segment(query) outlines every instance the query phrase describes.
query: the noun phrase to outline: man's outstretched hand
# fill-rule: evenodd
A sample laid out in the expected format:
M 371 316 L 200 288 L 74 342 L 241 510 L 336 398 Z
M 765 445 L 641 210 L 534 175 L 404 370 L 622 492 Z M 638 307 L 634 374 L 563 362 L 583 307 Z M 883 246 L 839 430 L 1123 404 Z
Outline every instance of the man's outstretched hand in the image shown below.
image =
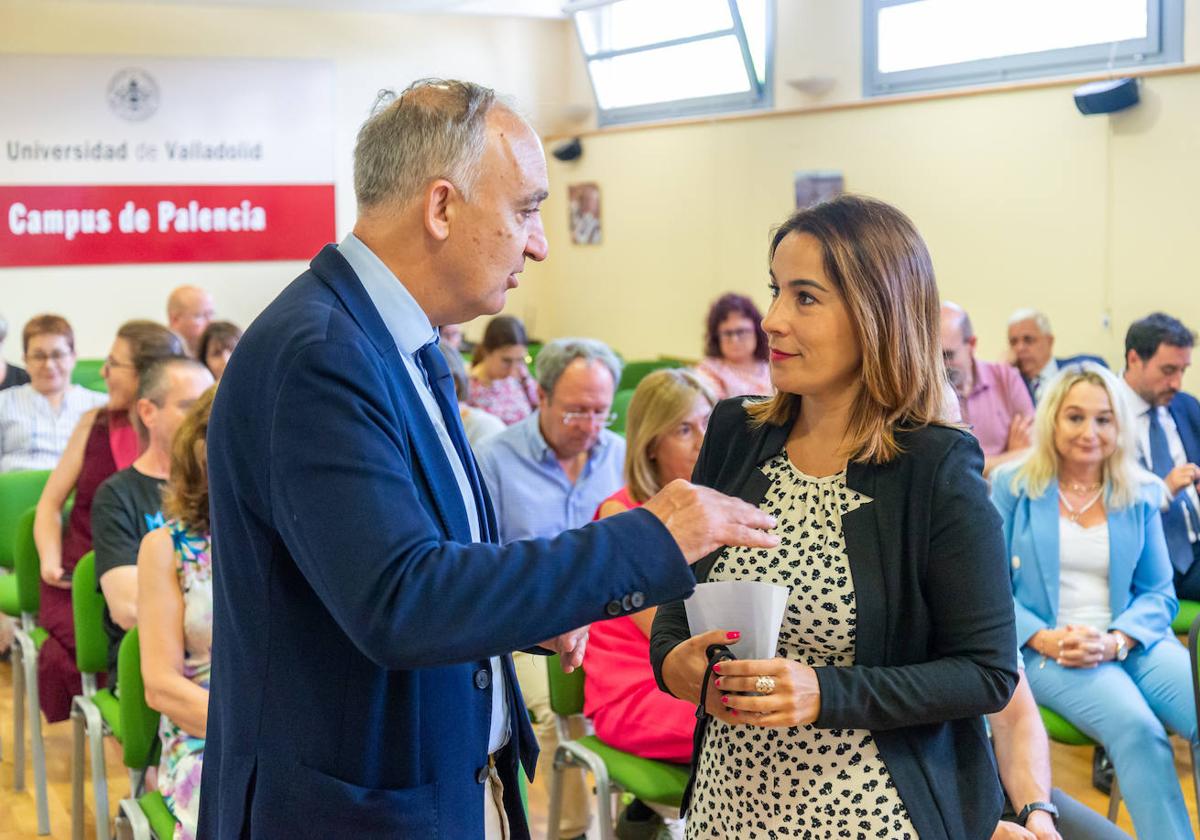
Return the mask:
M 752 505 L 714 490 L 676 479 L 645 503 L 644 508 L 659 518 L 675 540 L 688 563 L 694 563 L 718 548 L 728 545 L 762 548 L 772 548 L 778 545 L 780 539 L 769 531 L 776 526 L 775 520 Z

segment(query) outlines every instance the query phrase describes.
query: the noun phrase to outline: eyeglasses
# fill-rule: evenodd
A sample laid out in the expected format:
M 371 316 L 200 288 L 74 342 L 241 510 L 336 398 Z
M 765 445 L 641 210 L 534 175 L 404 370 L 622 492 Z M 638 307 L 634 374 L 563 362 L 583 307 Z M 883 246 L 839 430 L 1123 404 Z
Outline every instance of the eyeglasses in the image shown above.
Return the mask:
M 37 352 L 26 354 L 26 360 L 32 364 L 44 364 L 48 362 L 59 363 L 71 357 L 72 354 L 68 351 L 57 350 L 47 354 L 48 353 Z
M 737 329 L 721 330 L 718 331 L 718 337 L 723 340 L 738 341 L 744 340 L 755 335 L 755 330 L 751 328 L 735 328 Z
M 598 424 L 605 427 L 611 426 L 617 420 L 617 414 L 613 412 L 568 411 L 562 414 L 562 425 Z
M 136 365 L 132 363 L 127 363 L 119 362 L 111 356 L 107 356 L 102 366 L 102 370 L 106 368 L 111 369 L 124 368 L 135 369 Z

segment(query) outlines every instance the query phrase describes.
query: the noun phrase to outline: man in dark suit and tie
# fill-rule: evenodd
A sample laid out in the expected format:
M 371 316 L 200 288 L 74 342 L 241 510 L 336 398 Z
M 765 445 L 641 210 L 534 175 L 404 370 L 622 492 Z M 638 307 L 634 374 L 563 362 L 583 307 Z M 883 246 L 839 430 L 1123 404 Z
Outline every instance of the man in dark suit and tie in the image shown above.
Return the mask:
M 695 584 L 688 565 L 723 544 L 773 546 L 772 521 L 747 504 L 679 481 L 636 511 L 557 536 L 498 545 L 494 512 L 465 437 L 435 327 L 499 311 L 528 259 L 542 260 L 548 251 L 538 209 L 548 190 L 544 153 L 532 128 L 484 87 L 462 82 L 428 80 L 415 85 L 367 120 L 355 149 L 356 226 L 340 245 L 326 247 L 249 328 L 230 361 L 214 406 L 208 440 L 214 550 L 213 664 L 199 832 L 203 838 L 528 838 L 516 773 L 533 768 L 537 753 L 508 652 L 519 649 L 559 652 L 568 671 L 582 661 L 588 623 L 686 596 Z
M 1087 354 L 1059 357 L 1053 355 L 1054 337 L 1049 320 L 1043 313 L 1033 309 L 1020 309 L 1010 317 L 1008 325 L 1008 340 L 1013 362 L 1018 369 L 1033 401 L 1036 406 L 1048 382 L 1061 369 L 1071 364 L 1087 361 L 1107 368 L 1107 363 L 1100 357 Z
M 1135 429 L 1140 463 L 1164 479 L 1171 497 L 1169 506 L 1163 514 L 1163 526 L 1175 575 L 1175 586 L 1178 597 L 1191 600 L 1200 599 L 1200 499 L 1197 495 L 1196 482 L 1200 475 L 1200 405 L 1195 397 L 1182 392 L 1182 376 L 1190 364 L 1195 335 L 1178 320 L 1163 313 L 1155 313 L 1131 324 L 1126 336 L 1126 366 L 1123 376 L 1127 399 L 1136 422 Z

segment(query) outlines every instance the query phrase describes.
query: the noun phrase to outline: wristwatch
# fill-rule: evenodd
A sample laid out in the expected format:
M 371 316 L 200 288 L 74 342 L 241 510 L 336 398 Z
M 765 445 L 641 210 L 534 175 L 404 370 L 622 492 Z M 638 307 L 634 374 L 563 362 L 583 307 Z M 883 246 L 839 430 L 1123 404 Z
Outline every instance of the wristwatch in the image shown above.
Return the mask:
M 1031 813 L 1036 810 L 1040 810 L 1049 814 L 1057 827 L 1059 812 L 1056 806 L 1049 802 L 1035 801 L 1025 805 L 1018 815 L 1017 822 L 1024 827 Z
M 1112 633 L 1115 639 L 1116 646 L 1115 655 L 1115 660 L 1121 662 L 1125 661 L 1128 655 L 1128 648 L 1123 634 L 1116 633 Z

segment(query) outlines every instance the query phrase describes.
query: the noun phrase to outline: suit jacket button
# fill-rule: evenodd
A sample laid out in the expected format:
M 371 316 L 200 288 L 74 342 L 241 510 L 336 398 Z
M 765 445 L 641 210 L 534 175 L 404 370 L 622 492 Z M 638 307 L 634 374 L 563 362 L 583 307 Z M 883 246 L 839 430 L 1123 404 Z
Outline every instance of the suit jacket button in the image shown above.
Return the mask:
M 631 595 L 627 594 L 623 598 L 621 602 L 622 611 L 629 612 L 633 610 L 633 605 Z
M 607 614 L 614 617 L 620 615 L 622 611 L 621 601 L 613 600 L 606 605 L 606 610 Z
M 479 784 L 484 784 L 487 780 L 489 776 L 489 767 L 485 764 L 477 770 L 476 779 Z
M 645 597 L 643 593 L 639 591 L 634 591 L 631 596 L 631 601 L 634 609 L 641 609 L 645 603 Z
M 474 675 L 474 683 L 477 688 L 481 690 L 484 690 L 488 688 L 491 682 L 491 678 L 489 672 L 485 669 L 478 669 Z
M 1013 570 L 1019 569 L 1021 565 L 1021 561 L 1019 556 L 1013 555 L 1011 562 Z

